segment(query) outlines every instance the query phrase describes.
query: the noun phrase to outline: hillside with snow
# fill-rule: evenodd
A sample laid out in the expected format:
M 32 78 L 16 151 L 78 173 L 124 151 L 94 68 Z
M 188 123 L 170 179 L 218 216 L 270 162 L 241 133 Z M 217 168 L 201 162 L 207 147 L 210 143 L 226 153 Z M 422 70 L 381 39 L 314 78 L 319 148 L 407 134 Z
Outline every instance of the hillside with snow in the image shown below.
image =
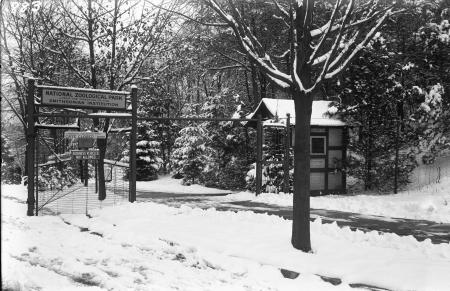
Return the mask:
M 341 228 L 334 224 L 324 224 L 319 218 L 311 224 L 313 253 L 303 253 L 292 248 L 290 241 L 291 222 L 276 216 L 246 212 L 218 211 L 214 209 L 203 210 L 189 207 L 176 208 L 148 202 L 130 204 L 126 203 L 93 211 L 90 218 L 82 214 L 51 216 L 26 217 L 26 189 L 21 186 L 8 186 L 2 185 L 2 263 L 3 287 L 15 290 L 253 290 L 358 290 L 358 286 L 375 286 L 392 290 L 450 290 L 450 285 L 447 276 L 450 265 L 450 244 L 432 244 L 428 239 L 420 243 L 412 237 L 400 237 L 394 234 L 371 232 L 352 231 L 347 227 Z M 296 279 L 288 279 L 281 276 L 280 267 L 301 274 Z M 320 278 L 335 278 L 334 285 Z

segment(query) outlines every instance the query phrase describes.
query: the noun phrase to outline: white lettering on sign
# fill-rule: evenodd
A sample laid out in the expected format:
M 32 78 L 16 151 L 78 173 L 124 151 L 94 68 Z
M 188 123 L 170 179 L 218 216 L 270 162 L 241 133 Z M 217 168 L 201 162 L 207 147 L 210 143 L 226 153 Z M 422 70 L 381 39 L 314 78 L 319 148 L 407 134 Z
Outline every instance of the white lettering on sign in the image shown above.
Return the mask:
M 64 138 L 69 139 L 105 139 L 106 137 L 106 133 L 104 132 L 89 132 L 71 131 L 68 131 L 64 132 Z
M 42 100 L 41 98 L 42 105 L 57 105 L 70 107 L 85 108 L 114 109 L 126 109 L 126 94 L 121 94 L 111 91 L 112 92 L 102 91 L 84 91 L 75 89 L 55 88 L 43 88 L 42 91 Z

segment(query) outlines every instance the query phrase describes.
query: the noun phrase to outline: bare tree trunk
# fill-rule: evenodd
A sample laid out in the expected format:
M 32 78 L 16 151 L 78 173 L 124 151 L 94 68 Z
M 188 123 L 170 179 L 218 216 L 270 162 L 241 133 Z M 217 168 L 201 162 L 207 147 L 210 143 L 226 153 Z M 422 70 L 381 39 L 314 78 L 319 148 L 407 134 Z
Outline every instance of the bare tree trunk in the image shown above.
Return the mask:
M 247 96 L 248 102 L 249 100 L 248 104 L 254 104 L 253 98 L 250 93 L 250 88 L 248 82 L 248 75 L 247 70 L 244 70 L 244 77 L 245 77 L 244 79 L 245 85 Z
M 372 133 L 373 135 L 372 123 L 372 119 L 370 116 L 368 122 L 368 128 L 366 148 L 366 158 L 365 156 L 366 162 L 366 171 L 365 186 L 365 190 L 369 190 L 372 189 L 372 175 L 373 155 L 372 156 L 373 148 L 373 138 Z
M 110 124 L 110 119 L 106 117 L 103 130 L 106 134 L 106 139 L 97 139 L 97 144 L 99 151 L 99 160 L 97 164 L 98 191 L 98 199 L 103 201 L 106 197 L 106 183 L 104 167 L 104 160 L 106 156 L 107 143 L 108 137 L 108 131 Z M 115 87 L 115 78 L 116 74 L 115 70 L 116 52 L 116 31 L 117 27 L 118 7 L 118 0 L 114 0 L 114 14 L 112 22 L 112 26 L 111 51 L 111 59 L 109 71 L 109 89 L 114 91 Z
M 266 78 L 264 74 L 260 72 L 259 76 L 260 92 L 261 99 L 266 98 L 267 96 L 267 82 Z
M 399 141 L 400 129 L 399 124 L 398 117 L 396 117 L 395 124 L 395 150 L 394 169 L 394 194 L 397 194 L 398 192 L 398 186 L 399 166 Z
M 88 32 L 89 39 L 88 43 L 89 51 L 90 76 L 91 86 L 93 89 L 97 89 L 98 84 L 97 79 L 97 74 L 95 58 L 94 37 L 94 20 L 92 14 L 92 0 L 88 0 Z M 106 197 L 105 181 L 104 170 L 104 162 L 106 146 L 106 140 L 101 139 L 97 139 L 97 145 L 99 149 L 98 175 L 98 199 L 103 201 Z M 94 127 L 99 131 L 100 122 L 98 118 L 94 118 L 93 121 Z M 84 178 L 88 180 L 88 176 Z M 96 110 L 93 111 L 96 112 Z
M 293 218 L 292 235 L 291 242 L 294 247 L 305 252 L 311 251 L 310 232 L 310 195 L 309 191 L 310 187 L 310 123 L 312 108 L 312 94 L 304 94 L 297 92 L 293 94 L 296 114 L 294 155 L 294 177 Z
M 252 86 L 253 99 L 254 103 L 254 107 L 256 107 L 259 103 L 261 99 L 260 96 L 258 89 L 257 78 L 257 71 L 255 65 L 252 63 L 250 63 L 251 72 Z

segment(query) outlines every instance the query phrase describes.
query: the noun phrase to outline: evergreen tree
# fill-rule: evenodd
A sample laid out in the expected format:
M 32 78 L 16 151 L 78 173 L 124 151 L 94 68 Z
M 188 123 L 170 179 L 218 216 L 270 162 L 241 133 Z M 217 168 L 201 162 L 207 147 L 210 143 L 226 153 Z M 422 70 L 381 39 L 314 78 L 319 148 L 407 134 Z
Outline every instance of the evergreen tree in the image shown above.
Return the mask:
M 176 117 L 179 113 L 181 105 L 177 99 L 170 92 L 166 73 L 161 74 L 155 74 L 148 83 L 142 84 L 142 91 L 140 97 L 140 102 L 139 113 L 141 116 L 154 117 Z M 172 149 L 175 141 L 181 128 L 179 126 L 177 122 L 166 120 L 152 120 L 146 122 L 148 128 L 152 128 L 154 137 L 154 139 L 160 141 L 159 150 L 159 156 L 162 160 L 161 170 L 165 173 L 170 172 L 170 158 L 172 154 Z
M 174 149 L 172 157 L 172 165 L 175 172 L 182 175 L 185 182 L 189 184 L 198 182 L 201 176 L 204 171 L 208 172 L 209 169 L 211 158 L 215 153 L 214 149 L 209 146 L 209 142 L 206 130 L 203 127 L 190 124 L 180 130 L 180 136 L 175 141 Z
M 395 191 L 408 183 L 409 172 L 419 163 L 432 161 L 435 154 L 447 144 L 449 107 L 445 94 L 450 70 L 444 65 L 449 63 L 448 34 L 448 21 L 441 20 L 441 15 L 446 11 L 441 9 L 434 10 L 422 5 L 415 13 L 400 16 L 396 23 L 390 23 L 365 50 L 363 55 L 352 64 L 342 78 L 337 91 L 343 102 L 341 110 L 348 122 L 358 129 L 351 135 L 349 147 L 350 152 L 348 170 L 350 174 L 363 180 L 366 189 L 376 189 L 384 191 Z M 426 15 L 420 18 L 417 13 Z M 435 59 L 439 55 L 439 62 Z
M 164 161 L 160 157 L 160 147 L 161 143 L 157 140 L 157 136 L 155 132 L 147 122 L 139 124 L 138 131 L 138 139 L 136 151 L 136 164 L 137 180 L 142 181 L 149 181 L 157 179 L 157 174 L 161 167 Z
M 249 156 L 250 148 L 248 133 L 248 129 L 239 124 L 234 124 L 230 122 L 207 121 L 202 124 L 208 134 L 209 146 L 214 149 L 215 154 L 210 156 L 208 170 L 203 173 L 202 178 L 205 185 L 229 189 L 243 189 L 246 185 L 245 176 L 249 166 Z M 235 99 L 235 103 L 240 103 L 240 99 L 238 95 L 230 96 L 230 91 L 226 89 L 222 89 L 217 95 L 207 97 L 202 109 L 201 117 L 212 118 L 231 116 L 231 106 L 224 100 Z M 234 115 L 243 115 L 241 103 Z

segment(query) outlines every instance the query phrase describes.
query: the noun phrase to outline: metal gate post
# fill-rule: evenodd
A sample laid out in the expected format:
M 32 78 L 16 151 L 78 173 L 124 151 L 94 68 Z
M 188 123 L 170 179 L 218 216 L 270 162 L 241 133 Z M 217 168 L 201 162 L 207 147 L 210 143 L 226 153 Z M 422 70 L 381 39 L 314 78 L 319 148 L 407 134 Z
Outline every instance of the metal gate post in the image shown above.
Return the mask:
M 131 88 L 131 95 L 132 117 L 132 124 L 130 136 L 130 159 L 129 180 L 129 202 L 133 202 L 136 201 L 136 160 L 137 126 L 137 87 L 133 85 Z
M 35 139 L 36 135 L 34 122 L 35 124 L 34 115 L 35 108 L 34 99 L 35 81 L 33 78 L 29 78 L 27 84 L 27 91 L 28 89 L 27 98 L 27 147 L 26 145 L 27 157 L 26 163 L 27 171 L 27 188 L 28 192 L 27 201 L 28 208 L 27 209 L 27 216 L 34 216 L 34 209 L 36 200 L 34 195 L 35 185 L 35 168 L 34 170 L 35 162 Z
M 262 118 L 260 114 L 259 114 L 257 118 L 258 118 L 257 125 L 257 146 L 256 167 L 256 195 L 257 195 L 261 194 L 262 190 L 262 146 L 263 140 L 262 136 L 263 132 L 262 123 Z
M 289 193 L 290 189 L 289 180 L 290 177 L 289 173 L 290 149 L 290 115 L 291 114 L 287 113 L 286 120 L 286 129 L 285 142 L 284 163 L 284 190 L 283 188 L 284 193 Z
M 84 178 L 85 176 L 84 182 L 84 186 L 87 187 L 88 187 L 89 175 L 89 169 L 88 160 L 85 160 L 84 163 L 83 167 L 84 171 Z
M 38 216 L 39 206 L 39 190 L 38 185 L 39 169 L 38 165 L 39 161 L 39 142 L 35 147 L 35 155 L 36 159 L 35 172 L 36 181 L 35 186 L 35 216 Z M 35 137 L 37 138 L 37 133 Z

